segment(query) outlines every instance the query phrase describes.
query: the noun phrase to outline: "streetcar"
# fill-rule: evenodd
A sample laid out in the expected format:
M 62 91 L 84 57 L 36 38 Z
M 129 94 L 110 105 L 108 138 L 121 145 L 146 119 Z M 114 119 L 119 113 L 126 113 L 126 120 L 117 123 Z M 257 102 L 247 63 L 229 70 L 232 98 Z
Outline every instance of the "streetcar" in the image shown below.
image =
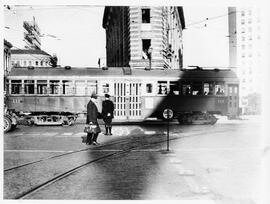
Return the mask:
M 7 105 L 25 118 L 29 124 L 44 125 L 72 125 L 78 117 L 85 117 L 87 104 L 92 93 L 98 94 L 98 108 L 101 112 L 101 105 L 106 93 L 110 95 L 115 104 L 114 121 L 124 122 L 139 121 L 144 121 L 150 118 L 164 119 L 164 109 L 171 109 L 173 117 L 181 123 L 194 123 L 205 120 L 213 124 L 215 123 L 214 114 L 219 114 L 232 118 L 237 117 L 239 106 L 239 82 L 237 76 L 232 70 L 212 69 L 205 70 L 200 68 L 175 70 L 176 69 L 153 69 L 151 70 L 113 67 L 97 68 L 78 68 L 66 66 L 68 67 L 49 68 L 25 67 L 13 68 L 7 79 Z

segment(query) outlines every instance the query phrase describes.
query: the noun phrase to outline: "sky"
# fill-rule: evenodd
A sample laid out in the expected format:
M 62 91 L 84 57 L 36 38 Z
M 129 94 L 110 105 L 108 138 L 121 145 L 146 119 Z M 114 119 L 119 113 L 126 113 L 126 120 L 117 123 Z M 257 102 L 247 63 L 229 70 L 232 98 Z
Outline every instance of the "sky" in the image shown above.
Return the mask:
M 34 15 L 42 34 L 46 34 L 41 39 L 41 49 L 51 54 L 56 54 L 60 65 L 64 66 L 68 65 L 78 67 L 94 67 L 98 66 L 98 57 L 105 61 L 106 53 L 105 47 L 106 41 L 105 31 L 102 26 L 104 6 L 56 6 L 46 5 L 36 6 L 11 6 L 10 10 L 5 9 L 4 16 L 4 24 L 5 28 L 4 37 L 16 47 L 22 49 L 26 45 L 23 39 L 23 21 L 32 21 Z M 184 68 L 190 65 L 209 66 L 218 66 L 225 67 L 229 65 L 228 42 L 228 24 L 227 7 L 190 6 L 188 7 L 183 7 L 185 19 L 186 28 L 183 32 L 184 60 Z M 206 18 L 218 17 L 212 20 L 206 20 Z M 48 36 L 49 35 L 57 36 L 56 38 Z

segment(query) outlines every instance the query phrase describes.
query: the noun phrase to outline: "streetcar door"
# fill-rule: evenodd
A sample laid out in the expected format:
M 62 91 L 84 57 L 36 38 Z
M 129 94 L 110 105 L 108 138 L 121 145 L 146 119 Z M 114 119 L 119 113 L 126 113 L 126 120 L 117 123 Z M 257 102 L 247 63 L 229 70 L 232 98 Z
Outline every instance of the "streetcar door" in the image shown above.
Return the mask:
M 239 103 L 239 90 L 238 85 L 234 84 L 229 84 L 228 87 L 228 116 L 234 117 L 238 115 Z
M 141 83 L 134 82 L 130 82 L 132 83 L 129 83 L 129 97 L 128 103 L 129 101 L 128 110 L 128 119 L 140 119 L 141 117 Z
M 126 107 L 127 109 L 126 100 L 126 93 L 127 89 L 126 84 L 125 82 L 117 82 L 115 83 L 114 84 L 114 92 L 115 104 L 115 108 L 114 113 L 115 119 L 126 119 Z
M 133 120 L 142 118 L 141 113 L 141 83 L 135 82 L 125 81 L 123 82 L 115 82 L 114 85 L 115 106 L 115 119 L 124 120 Z

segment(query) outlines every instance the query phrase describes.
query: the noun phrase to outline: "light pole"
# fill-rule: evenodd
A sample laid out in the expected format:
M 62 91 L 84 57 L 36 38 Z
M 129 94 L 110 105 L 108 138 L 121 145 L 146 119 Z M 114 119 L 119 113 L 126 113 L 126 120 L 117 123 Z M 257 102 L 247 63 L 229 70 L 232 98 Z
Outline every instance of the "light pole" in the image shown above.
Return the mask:
M 148 52 L 149 64 L 149 70 L 151 70 L 151 64 L 152 52 L 153 48 L 151 46 L 148 48 Z

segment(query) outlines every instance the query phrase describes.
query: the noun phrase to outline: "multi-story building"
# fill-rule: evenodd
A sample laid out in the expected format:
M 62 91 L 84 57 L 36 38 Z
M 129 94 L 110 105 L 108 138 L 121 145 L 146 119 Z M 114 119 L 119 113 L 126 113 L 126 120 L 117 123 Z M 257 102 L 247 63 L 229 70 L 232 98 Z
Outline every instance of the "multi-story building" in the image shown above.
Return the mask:
M 107 6 L 104 11 L 103 24 L 103 28 L 106 29 L 106 36 L 107 66 L 112 67 L 123 67 L 155 69 L 158 68 L 165 68 L 178 69 L 182 68 L 183 60 L 183 54 L 182 31 L 185 27 L 184 13 L 182 7 L 149 7 L 145 6 L 135 7 L 119 7 Z
M 242 110 L 242 113 L 256 113 L 260 112 L 260 96 L 262 92 L 261 85 L 262 87 L 262 73 L 263 65 L 262 67 L 261 30 L 261 26 L 260 13 L 257 8 L 245 8 L 235 7 L 233 8 L 229 8 L 229 21 L 230 51 L 232 51 L 230 57 L 233 67 L 234 65 L 237 67 L 236 71 L 240 81 L 240 89 L 239 93 L 240 97 L 240 106 Z
M 25 67 L 29 66 L 40 67 L 51 67 L 50 62 L 51 55 L 50 55 L 44 51 L 39 49 L 12 49 L 11 52 L 11 63 L 13 67 Z
M 12 44 L 6 40 L 4 38 L 4 47 L 3 58 L 4 74 L 4 91 L 5 93 L 7 88 L 6 85 L 6 78 L 7 74 L 11 71 L 11 53 L 10 49 L 12 48 Z
M 4 64 L 3 62 L 4 70 L 4 76 L 5 76 L 10 72 L 11 68 L 11 51 L 10 49 L 12 48 L 12 44 L 6 40 L 4 38 L 4 53 L 3 60 Z

